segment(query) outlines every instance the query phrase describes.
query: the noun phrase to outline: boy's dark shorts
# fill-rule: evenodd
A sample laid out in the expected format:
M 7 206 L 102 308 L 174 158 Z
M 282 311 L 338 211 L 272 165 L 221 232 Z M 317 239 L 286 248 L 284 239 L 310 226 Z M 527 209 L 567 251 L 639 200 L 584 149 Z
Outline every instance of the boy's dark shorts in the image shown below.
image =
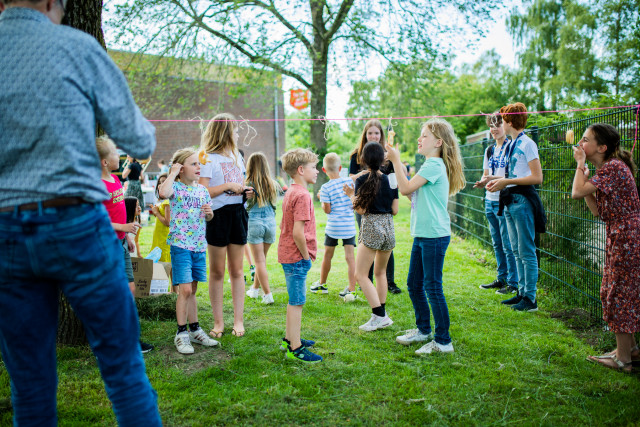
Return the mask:
M 338 246 L 338 243 L 340 239 L 335 239 L 327 235 L 325 235 L 325 239 L 324 244 L 326 246 L 333 247 Z M 356 246 L 355 236 L 346 239 L 342 239 L 343 242 L 343 246 L 350 245 Z
M 206 230 L 206 240 L 209 245 L 219 247 L 224 247 L 230 244 L 243 245 L 247 244 L 248 215 L 243 204 L 239 203 L 224 206 L 215 210 L 213 219 L 207 223 Z

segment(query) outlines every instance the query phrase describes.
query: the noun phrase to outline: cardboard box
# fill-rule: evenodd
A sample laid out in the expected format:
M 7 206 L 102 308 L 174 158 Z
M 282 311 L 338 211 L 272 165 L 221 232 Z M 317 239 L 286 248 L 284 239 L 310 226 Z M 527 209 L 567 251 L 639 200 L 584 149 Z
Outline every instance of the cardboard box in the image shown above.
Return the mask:
M 164 265 L 143 258 L 135 257 L 131 258 L 132 263 L 135 287 L 135 297 L 140 298 L 169 293 L 170 280 Z

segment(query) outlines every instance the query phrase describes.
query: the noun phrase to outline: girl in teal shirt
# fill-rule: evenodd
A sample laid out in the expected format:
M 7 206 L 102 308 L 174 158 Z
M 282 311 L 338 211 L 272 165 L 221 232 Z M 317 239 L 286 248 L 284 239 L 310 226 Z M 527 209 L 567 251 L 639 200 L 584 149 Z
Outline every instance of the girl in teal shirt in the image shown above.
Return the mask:
M 407 281 L 409 294 L 414 308 L 417 328 L 406 332 L 395 340 L 405 345 L 421 342 L 428 342 L 415 352 L 420 355 L 437 352 L 450 353 L 454 351 L 449 334 L 449 318 L 448 309 L 442 286 L 442 274 L 445 255 L 450 239 L 451 232 L 449 215 L 447 211 L 448 197 L 457 193 L 466 185 L 459 148 L 452 126 L 444 119 L 431 119 L 423 125 L 418 142 L 418 153 L 426 156 L 426 161 L 410 181 L 402 174 L 397 175 L 398 187 L 401 193 L 410 197 L 412 202 L 410 230 L 414 238 Z M 396 169 L 401 167 L 399 150 L 387 144 L 388 157 Z M 433 313 L 435 334 L 432 333 L 429 304 Z

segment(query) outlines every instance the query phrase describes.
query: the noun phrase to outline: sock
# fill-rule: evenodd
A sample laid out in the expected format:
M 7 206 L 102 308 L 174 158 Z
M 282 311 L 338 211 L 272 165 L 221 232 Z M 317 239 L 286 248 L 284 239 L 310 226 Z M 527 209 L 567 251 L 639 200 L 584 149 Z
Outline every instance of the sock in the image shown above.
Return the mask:
M 194 332 L 198 330 L 199 328 L 199 322 L 195 322 L 193 323 L 189 323 L 189 330 L 192 332 Z
M 372 308 L 372 313 L 380 317 L 384 317 L 385 315 L 385 310 L 383 306 L 382 305 L 377 307 Z
M 187 325 L 179 325 L 178 323 L 178 327 L 177 334 L 184 332 L 187 332 Z
M 384 312 L 386 313 L 386 303 L 381 303 L 381 306 Z
M 300 347 L 299 345 L 299 347 L 295 349 L 291 349 L 291 345 L 290 347 L 291 351 L 295 353 L 296 352 L 297 352 L 303 348 L 302 344 Z

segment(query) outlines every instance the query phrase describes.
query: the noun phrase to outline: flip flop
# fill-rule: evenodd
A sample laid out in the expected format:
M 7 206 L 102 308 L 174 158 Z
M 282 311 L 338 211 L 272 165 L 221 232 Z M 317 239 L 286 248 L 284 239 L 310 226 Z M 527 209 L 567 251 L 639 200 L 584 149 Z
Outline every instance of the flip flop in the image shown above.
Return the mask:
M 633 368 L 631 362 L 626 363 L 621 361 L 614 355 L 604 355 L 600 356 L 588 356 L 587 360 L 608 368 L 611 369 L 627 373 L 631 373 Z M 615 365 L 611 365 L 605 362 L 610 360 L 613 361 Z
M 216 339 L 220 338 L 224 335 L 224 331 L 219 331 L 219 332 L 212 329 L 209 333 L 209 335 Z
M 231 334 L 239 338 L 244 336 L 246 331 L 244 330 L 239 331 L 234 328 L 233 327 Z

